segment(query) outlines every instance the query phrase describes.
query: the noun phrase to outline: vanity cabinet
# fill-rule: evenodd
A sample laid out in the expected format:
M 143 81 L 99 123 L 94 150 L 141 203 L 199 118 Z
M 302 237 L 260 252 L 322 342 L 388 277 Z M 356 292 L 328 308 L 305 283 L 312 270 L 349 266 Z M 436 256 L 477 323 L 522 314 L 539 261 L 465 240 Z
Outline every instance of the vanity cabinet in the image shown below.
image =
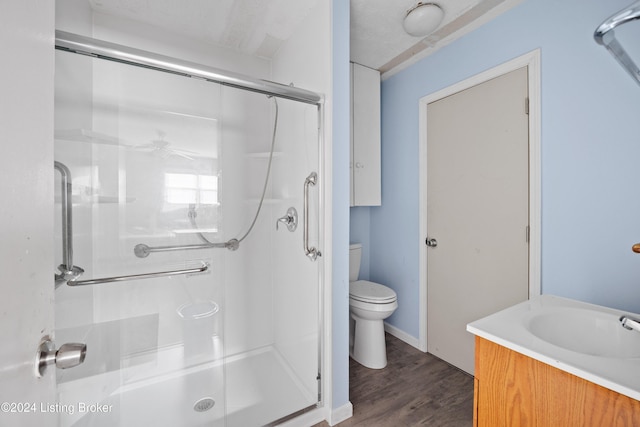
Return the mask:
M 351 175 L 350 206 L 381 206 L 381 152 L 380 79 L 380 75 L 378 71 L 351 62 L 351 150 L 350 169 Z
M 517 426 L 554 427 L 560 426 L 599 427 L 608 426 L 625 427 L 640 426 L 640 401 L 625 396 L 519 353 L 480 337 L 476 336 L 475 365 L 474 414 L 474 427 L 513 427 Z M 628 375 L 638 375 L 636 371 Z

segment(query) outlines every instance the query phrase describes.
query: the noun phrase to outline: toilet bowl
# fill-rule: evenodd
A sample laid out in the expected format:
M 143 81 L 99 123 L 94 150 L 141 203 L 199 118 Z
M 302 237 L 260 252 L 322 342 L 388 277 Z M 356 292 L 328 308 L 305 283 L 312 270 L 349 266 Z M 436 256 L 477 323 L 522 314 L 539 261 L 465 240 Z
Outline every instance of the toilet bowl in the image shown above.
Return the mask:
M 393 313 L 398 307 L 396 294 L 392 289 L 377 283 L 358 279 L 362 247 L 362 244 L 352 244 L 350 248 L 350 286 L 349 299 L 350 321 L 350 355 L 354 360 L 367 367 L 374 369 L 380 369 L 385 367 L 387 363 L 385 338 L 383 321 Z

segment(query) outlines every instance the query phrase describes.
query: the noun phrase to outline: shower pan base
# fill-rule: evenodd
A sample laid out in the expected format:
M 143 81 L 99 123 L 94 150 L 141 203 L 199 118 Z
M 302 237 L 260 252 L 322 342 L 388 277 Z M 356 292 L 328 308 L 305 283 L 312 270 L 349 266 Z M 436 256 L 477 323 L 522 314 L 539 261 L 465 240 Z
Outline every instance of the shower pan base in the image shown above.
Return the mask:
M 135 364 L 124 372 L 110 372 L 64 383 L 59 386 L 59 407 L 65 409 L 60 412 L 60 427 L 107 427 L 141 425 L 199 427 L 243 427 L 251 425 L 265 425 L 316 403 L 315 397 L 308 392 L 276 349 L 270 346 L 227 358 L 223 361 L 212 361 L 182 370 L 171 370 L 171 366 L 182 366 L 183 358 L 182 346 L 176 346 L 159 352 L 155 361 L 145 364 Z M 124 375 L 130 378 L 125 384 L 117 388 L 105 398 L 90 400 L 92 396 L 97 396 L 110 383 L 119 382 Z M 151 368 L 165 373 L 140 379 Z M 88 408 L 90 404 L 103 410 L 81 412 L 81 408 Z

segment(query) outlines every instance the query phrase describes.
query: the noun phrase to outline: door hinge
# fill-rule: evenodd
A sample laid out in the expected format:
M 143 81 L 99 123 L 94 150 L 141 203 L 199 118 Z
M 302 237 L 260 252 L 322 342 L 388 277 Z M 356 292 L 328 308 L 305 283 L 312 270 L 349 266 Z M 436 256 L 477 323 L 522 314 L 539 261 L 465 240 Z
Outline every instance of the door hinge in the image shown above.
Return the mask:
M 524 104 L 525 110 L 525 114 L 528 115 L 529 115 L 529 99 L 527 96 L 525 99 L 525 106 Z
M 530 239 L 530 226 L 527 225 L 526 227 L 525 234 L 525 238 L 527 243 L 529 243 Z

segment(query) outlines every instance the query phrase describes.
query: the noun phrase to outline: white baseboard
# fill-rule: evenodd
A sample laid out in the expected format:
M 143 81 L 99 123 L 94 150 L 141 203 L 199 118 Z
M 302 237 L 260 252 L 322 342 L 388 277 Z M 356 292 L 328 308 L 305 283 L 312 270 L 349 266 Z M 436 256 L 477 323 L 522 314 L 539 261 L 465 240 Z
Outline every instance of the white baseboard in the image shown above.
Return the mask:
M 333 426 L 352 417 L 353 415 L 353 406 L 350 401 L 346 403 L 346 404 L 336 409 L 333 409 L 330 413 L 329 419 L 327 421 L 330 426 Z
M 385 331 L 404 342 L 421 351 L 426 352 L 426 348 L 423 349 L 420 343 L 420 340 L 393 326 L 385 322 L 384 327 Z

